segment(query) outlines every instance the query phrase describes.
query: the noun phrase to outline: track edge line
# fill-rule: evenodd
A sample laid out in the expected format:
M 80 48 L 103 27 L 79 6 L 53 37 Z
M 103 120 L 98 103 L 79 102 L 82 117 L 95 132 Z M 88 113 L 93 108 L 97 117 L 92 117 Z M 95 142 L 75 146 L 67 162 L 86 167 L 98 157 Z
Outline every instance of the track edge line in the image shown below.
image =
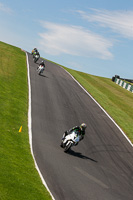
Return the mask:
M 38 166 L 34 156 L 32 142 L 32 124 L 31 109 L 31 87 L 30 78 L 29 63 L 28 56 L 27 52 L 24 53 L 26 53 L 27 69 L 28 82 L 29 96 L 29 101 L 28 116 L 28 126 L 29 140 L 31 152 L 32 156 L 34 161 L 35 167 L 37 170 L 41 179 L 43 184 L 46 188 L 53 200 L 55 200 L 55 199 L 47 185 L 45 180 L 44 179 L 44 178 L 41 173 Z
M 127 140 L 133 148 L 133 145 L 129 138 L 127 136 L 119 126 L 113 119 L 104 109 L 91 95 L 77 80 L 66 70 L 61 66 L 59 64 L 59 68 L 60 67 L 66 71 L 78 85 L 85 91 L 87 95 L 91 97 L 91 98 L 103 111 L 110 119 L 116 126 Z

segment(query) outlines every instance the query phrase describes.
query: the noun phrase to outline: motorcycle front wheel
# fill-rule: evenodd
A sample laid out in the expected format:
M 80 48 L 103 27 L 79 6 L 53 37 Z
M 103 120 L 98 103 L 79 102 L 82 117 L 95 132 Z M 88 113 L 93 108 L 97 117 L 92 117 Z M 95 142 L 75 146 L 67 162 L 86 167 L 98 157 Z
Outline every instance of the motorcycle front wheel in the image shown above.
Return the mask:
M 65 145 L 64 152 L 67 153 L 68 152 L 72 145 L 70 142 L 66 147 Z
M 63 149 L 64 144 L 63 146 L 63 142 L 62 140 L 60 145 Z

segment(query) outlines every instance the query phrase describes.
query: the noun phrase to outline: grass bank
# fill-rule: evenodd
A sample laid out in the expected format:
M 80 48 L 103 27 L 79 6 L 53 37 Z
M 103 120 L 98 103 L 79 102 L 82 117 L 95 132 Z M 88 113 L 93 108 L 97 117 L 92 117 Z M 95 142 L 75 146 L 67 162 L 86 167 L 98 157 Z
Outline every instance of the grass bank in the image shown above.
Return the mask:
M 27 74 L 26 60 L 25 53 L 20 50 L 20 49 L 4 43 L 0 42 L 0 52 L 1 50 L 0 59 L 0 200 L 50 200 L 51 198 L 49 194 L 44 187 L 36 170 L 34 164 L 30 151 L 29 143 L 28 128 L 27 126 L 28 122 L 27 115 L 28 117 L 28 97 Z M 133 143 L 133 94 L 130 92 L 117 85 L 109 79 L 95 76 L 72 70 L 64 67 L 68 71 L 83 85 L 83 86 L 100 104 L 112 117 L 116 122 L 120 126 L 130 139 Z M 22 133 L 17 132 L 22 124 Z
M 106 111 L 114 120 L 124 132 L 133 144 L 133 94 L 129 91 L 121 87 L 112 81 L 112 76 L 109 80 L 109 78 L 100 77 L 81 72 L 74 70 L 68 68 L 56 63 L 52 61 L 49 61 L 56 64 L 62 67 L 67 71 L 85 88 L 92 96 Z
M 94 97 L 97 101 L 108 113 L 122 129 L 131 141 L 133 144 L 133 94 L 113 82 L 112 83 L 112 79 L 95 76 L 77 71 L 64 67 L 69 73 L 71 73 L 74 78 Z
M 28 129 L 27 125 L 28 123 L 28 96 L 27 73 L 26 58 L 25 53 L 20 50 L 20 49 L 4 43 L 0 41 L 0 105 L 0 200 L 50 200 L 51 198 L 49 194 L 42 183 L 38 173 L 35 168 L 33 159 L 30 152 Z M 22 132 L 20 133 L 18 132 L 20 127 L 22 125 Z

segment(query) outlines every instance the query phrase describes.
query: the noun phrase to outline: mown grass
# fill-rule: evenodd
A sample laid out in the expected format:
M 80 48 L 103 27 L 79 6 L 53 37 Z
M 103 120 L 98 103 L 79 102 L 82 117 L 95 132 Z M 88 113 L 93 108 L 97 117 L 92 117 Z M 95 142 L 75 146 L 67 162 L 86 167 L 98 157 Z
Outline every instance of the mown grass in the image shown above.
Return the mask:
M 51 199 L 49 194 L 44 187 L 36 170 L 34 164 L 30 151 L 28 131 L 28 126 L 27 128 L 28 121 L 27 117 L 28 107 L 28 97 L 27 74 L 26 60 L 25 53 L 18 48 L 9 45 L 2 42 L 0 42 L 0 113 L 0 200 L 43 200 L 47 200 Z M 65 67 L 64 68 L 68 71 L 80 82 L 83 86 L 100 104 L 112 117 L 116 122 L 120 126 L 130 139 L 133 143 L 133 94 L 130 92 L 117 85 L 109 79 L 90 75 L 88 74 L 72 70 Z M 22 133 L 17 132 L 22 124 Z
M 81 72 L 77 71 L 64 67 L 69 73 L 71 73 L 74 78 L 94 97 L 97 101 L 108 113 L 122 129 L 131 141 L 133 144 L 133 94 L 125 89 L 114 83 L 111 79 L 95 76 Z
M 51 198 L 49 194 L 42 183 L 37 171 L 35 167 L 33 159 L 31 155 L 29 142 L 28 129 L 28 96 L 27 73 L 26 58 L 25 53 L 18 48 L 9 45 L 2 42 L 0 42 L 0 105 L 0 200 L 50 200 Z M 21 125 L 22 125 L 22 132 L 20 133 L 18 132 Z

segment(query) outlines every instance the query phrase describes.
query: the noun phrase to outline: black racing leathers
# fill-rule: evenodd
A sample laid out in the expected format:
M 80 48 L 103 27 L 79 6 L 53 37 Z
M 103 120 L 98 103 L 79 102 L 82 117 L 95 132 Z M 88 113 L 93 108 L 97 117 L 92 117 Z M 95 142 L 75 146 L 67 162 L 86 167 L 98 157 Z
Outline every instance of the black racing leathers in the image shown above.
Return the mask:
M 74 130 L 79 132 L 80 136 L 81 134 L 81 139 L 79 140 L 82 140 L 84 138 L 85 132 L 84 130 L 83 132 L 79 126 L 76 126 L 71 129 L 67 131 L 65 131 L 65 136 L 72 133 L 73 130 L 74 132 Z

